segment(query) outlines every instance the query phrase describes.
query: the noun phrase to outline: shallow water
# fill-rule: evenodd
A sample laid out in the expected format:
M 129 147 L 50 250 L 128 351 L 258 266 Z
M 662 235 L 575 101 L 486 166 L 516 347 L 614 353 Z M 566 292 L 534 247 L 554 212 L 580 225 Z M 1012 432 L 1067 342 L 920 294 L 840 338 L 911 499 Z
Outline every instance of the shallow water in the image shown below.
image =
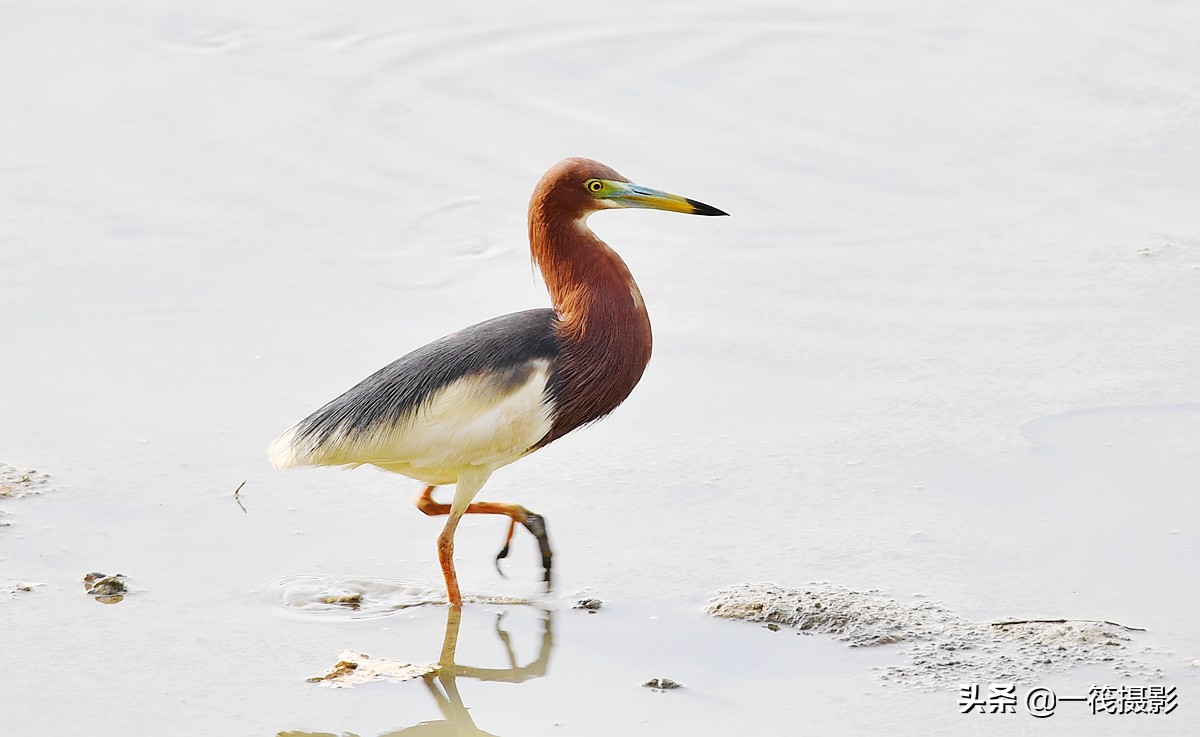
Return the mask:
M 16 667 L 0 673 L 0 732 L 61 734 L 346 732 L 383 735 L 439 718 L 467 728 L 446 689 L 449 717 L 424 681 L 330 689 L 309 683 L 348 649 L 410 663 L 437 660 L 445 632 L 444 606 L 382 607 L 438 593 L 434 522 L 410 507 L 417 484 L 370 470 L 275 472 L 264 447 L 284 427 L 404 351 L 467 324 L 548 301 L 527 262 L 523 207 L 543 169 L 568 154 L 599 158 L 639 182 L 694 197 L 733 213 L 719 220 L 643 212 L 601 213 L 590 222 L 636 274 L 655 324 L 655 357 L 640 387 L 615 415 L 495 475 L 484 496 L 520 502 L 546 516 L 556 548 L 557 591 L 540 595 L 535 548 L 519 540 L 500 579 L 491 566 L 505 529 L 497 520 L 470 520 L 458 533 L 459 570 L 468 593 L 456 662 L 494 669 L 510 665 L 494 621 L 501 611 L 521 667 L 539 658 L 547 610 L 554 639 L 545 670 L 516 685 L 460 676 L 454 683 L 474 723 L 491 734 L 671 734 L 764 731 L 1010 733 L 1038 724 L 1053 734 L 1192 733 L 1200 703 L 1199 495 L 1200 252 L 1197 9 L 1189 4 L 820 4 L 614 3 L 549 10 L 539 4 L 415 9 L 388 4 L 79 2 L 7 4 L 0 14 L 3 149 L 0 153 L 0 461 L 51 474 L 40 495 L 0 501 L 0 584 L 43 583 L 0 599 L 0 649 Z M 1166 717 L 959 715 L 955 693 L 897 688 L 877 676 L 902 654 L 704 617 L 711 592 L 747 580 L 924 595 L 973 622 L 1006 617 L 1108 619 L 1148 630 L 1136 638 L 1179 691 L 1180 709 Z M 378 610 L 295 606 L 279 591 L 298 581 L 361 589 Z M 125 574 L 132 591 L 120 604 L 100 605 L 79 582 L 90 571 Z M 1047 675 L 1043 685 L 1076 695 L 1111 674 L 1085 669 Z M 680 680 L 687 688 L 659 694 L 639 685 L 654 676 Z M 606 602 L 595 616 L 569 607 L 582 595 Z

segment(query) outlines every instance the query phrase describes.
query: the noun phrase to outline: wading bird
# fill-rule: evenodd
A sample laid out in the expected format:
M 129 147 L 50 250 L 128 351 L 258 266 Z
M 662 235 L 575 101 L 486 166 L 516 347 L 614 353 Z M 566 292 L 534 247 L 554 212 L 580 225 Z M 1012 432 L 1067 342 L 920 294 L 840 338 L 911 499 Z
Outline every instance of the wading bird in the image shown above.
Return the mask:
M 488 320 L 441 338 L 392 362 L 287 430 L 270 445 L 269 458 L 276 467 L 373 465 L 427 483 L 415 504 L 425 515 L 449 515 L 436 546 L 451 606 L 459 607 L 462 601 L 453 561 L 454 533 L 463 513 L 498 514 L 511 518 L 507 536 L 496 562 L 507 555 L 516 524 L 523 524 L 539 542 L 547 587 L 550 583 L 551 551 L 543 518 L 516 504 L 472 501 L 494 471 L 615 410 L 639 381 L 651 355 L 651 328 L 642 296 L 624 261 L 585 224 L 592 212 L 613 208 L 647 208 L 701 215 L 727 215 L 720 210 L 697 201 L 634 184 L 603 163 L 572 157 L 553 166 L 540 179 L 530 200 L 528 220 L 531 253 L 542 274 L 554 307 L 528 310 Z M 436 485 L 455 484 L 452 504 L 437 504 L 432 495 Z

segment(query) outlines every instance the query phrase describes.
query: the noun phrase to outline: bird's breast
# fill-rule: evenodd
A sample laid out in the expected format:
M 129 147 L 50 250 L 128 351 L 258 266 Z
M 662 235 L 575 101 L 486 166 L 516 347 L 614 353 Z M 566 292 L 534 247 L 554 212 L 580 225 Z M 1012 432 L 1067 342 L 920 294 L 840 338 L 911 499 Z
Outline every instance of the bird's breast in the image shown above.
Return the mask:
M 652 347 L 652 339 L 649 319 L 639 300 L 632 309 L 615 310 L 599 316 L 594 312 L 581 319 L 565 319 L 560 323 L 559 336 L 560 352 L 551 387 L 554 402 L 553 427 L 538 445 L 543 446 L 575 429 L 606 416 L 626 399 L 640 380 L 649 361 Z M 631 303 L 636 289 L 625 294 Z

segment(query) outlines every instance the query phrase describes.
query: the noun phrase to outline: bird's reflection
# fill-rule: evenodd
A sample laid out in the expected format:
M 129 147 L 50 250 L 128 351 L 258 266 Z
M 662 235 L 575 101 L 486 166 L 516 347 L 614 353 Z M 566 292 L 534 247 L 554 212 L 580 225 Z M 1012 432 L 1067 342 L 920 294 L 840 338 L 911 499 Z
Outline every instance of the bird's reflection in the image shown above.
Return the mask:
M 487 681 L 517 683 L 546 675 L 552 643 L 551 613 L 547 609 L 542 616 L 542 638 L 538 657 L 526 666 L 520 666 L 508 632 L 502 626 L 502 614 L 497 617 L 495 631 L 505 649 L 509 664 L 509 668 L 481 668 L 456 663 L 456 649 L 461 620 L 461 608 L 448 606 L 446 630 L 439 660 L 439 670 L 423 677 L 425 684 L 437 702 L 444 720 L 424 723 L 396 732 L 389 733 L 386 737 L 417 734 L 428 735 L 490 735 L 476 726 L 461 698 L 457 685 L 457 678 L 464 677 Z
M 443 719 L 423 722 L 401 730 L 384 733 L 379 737 L 422 736 L 464 737 L 471 736 L 497 737 L 476 725 L 461 697 L 457 682 L 457 678 L 471 678 L 483 681 L 519 683 L 546 675 L 552 646 L 552 613 L 548 610 L 542 610 L 542 632 L 539 654 L 528 665 L 520 666 L 508 631 L 502 627 L 503 614 L 498 615 L 495 624 L 495 632 L 504 647 L 509 663 L 508 668 L 484 668 L 460 664 L 455 660 L 462 614 L 461 607 L 448 607 L 444 638 L 438 662 L 438 669 L 421 679 L 437 703 Z M 277 737 L 334 737 L 325 733 L 296 732 L 281 732 Z

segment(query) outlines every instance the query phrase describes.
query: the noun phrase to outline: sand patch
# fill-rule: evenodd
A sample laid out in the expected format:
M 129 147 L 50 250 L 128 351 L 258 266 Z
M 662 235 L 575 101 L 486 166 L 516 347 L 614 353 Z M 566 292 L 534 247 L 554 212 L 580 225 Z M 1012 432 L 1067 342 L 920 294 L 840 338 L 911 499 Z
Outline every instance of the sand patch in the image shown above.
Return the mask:
M 907 656 L 904 664 L 879 668 L 880 677 L 885 681 L 922 688 L 934 688 L 950 684 L 974 682 L 1033 682 L 1045 674 L 1087 664 L 1109 664 L 1119 676 L 1155 678 L 1163 675 L 1162 670 L 1143 662 L 1131 652 L 1139 631 L 1116 623 L 1082 620 L 1058 620 L 975 622 L 960 617 L 938 603 L 916 598 L 906 602 L 878 591 L 855 591 L 827 583 L 817 583 L 793 589 L 769 584 L 743 584 L 720 590 L 708 603 L 705 610 L 712 616 L 791 627 L 801 632 L 826 634 L 855 648 L 899 644 Z

